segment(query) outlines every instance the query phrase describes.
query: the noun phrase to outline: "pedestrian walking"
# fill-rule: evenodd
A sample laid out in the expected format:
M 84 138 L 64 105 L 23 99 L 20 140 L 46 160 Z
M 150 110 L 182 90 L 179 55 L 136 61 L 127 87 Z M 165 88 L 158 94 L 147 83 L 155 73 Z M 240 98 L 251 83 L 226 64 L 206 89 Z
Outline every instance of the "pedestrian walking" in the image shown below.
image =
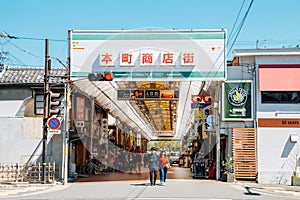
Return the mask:
M 165 151 L 163 151 L 160 153 L 159 160 L 159 167 L 160 177 L 160 181 L 161 185 L 165 186 L 166 179 L 168 168 L 169 162 Z
M 144 153 L 143 157 L 143 161 L 144 167 L 145 169 L 147 167 L 148 159 L 148 153 L 146 153 L 148 152 Z
M 154 185 L 156 185 L 157 174 L 158 164 L 158 156 L 156 152 L 156 150 L 153 146 L 151 149 L 151 153 L 148 156 L 148 165 L 149 169 L 150 181 L 151 186 Z
M 135 153 L 135 157 L 136 163 L 138 167 L 138 173 L 142 172 L 141 171 L 141 165 L 142 157 L 140 152 L 136 152 L 138 153 Z

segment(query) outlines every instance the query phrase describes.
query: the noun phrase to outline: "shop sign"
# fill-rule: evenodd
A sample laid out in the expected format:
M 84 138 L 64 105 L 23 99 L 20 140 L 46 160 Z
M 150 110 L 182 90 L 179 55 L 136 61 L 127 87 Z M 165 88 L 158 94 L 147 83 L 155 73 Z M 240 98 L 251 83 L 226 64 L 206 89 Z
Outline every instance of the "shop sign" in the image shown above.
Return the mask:
M 161 137 L 172 136 L 170 137 L 174 136 L 175 136 L 175 135 L 174 131 L 155 131 L 157 132 L 153 132 L 153 135 L 159 137 Z
M 158 100 L 178 100 L 179 98 L 179 91 L 177 90 L 169 90 L 163 89 L 159 90 L 149 89 L 119 89 L 121 90 L 117 90 L 117 99 L 120 100 L 153 100 L 151 99 Z
M 78 127 L 84 127 L 84 123 L 85 111 L 85 97 L 76 97 L 76 125 Z
M 137 135 L 137 146 L 141 146 L 141 134 L 139 132 Z
M 99 72 L 113 72 L 115 81 L 122 80 L 138 81 L 146 79 L 152 81 L 165 81 L 166 79 L 174 81 L 191 80 L 226 80 L 226 30 L 221 29 L 219 30 L 180 30 L 176 31 L 168 30 L 132 30 L 134 31 L 112 30 L 86 31 L 74 30 L 70 31 L 71 77 L 74 80 L 85 77 L 90 73 Z
M 191 95 L 191 99 L 192 103 L 197 104 L 209 104 L 209 106 L 212 102 L 212 96 L 209 94 L 200 94 L 196 95 Z
M 253 95 L 252 81 L 246 81 L 240 80 L 242 81 L 230 81 L 223 83 L 223 90 L 222 88 L 223 94 L 222 96 L 223 100 L 223 107 L 222 105 L 223 111 L 223 120 L 253 120 Z
M 274 127 L 281 128 L 300 128 L 300 119 L 290 118 L 258 118 L 258 127 L 265 127 L 276 128 Z

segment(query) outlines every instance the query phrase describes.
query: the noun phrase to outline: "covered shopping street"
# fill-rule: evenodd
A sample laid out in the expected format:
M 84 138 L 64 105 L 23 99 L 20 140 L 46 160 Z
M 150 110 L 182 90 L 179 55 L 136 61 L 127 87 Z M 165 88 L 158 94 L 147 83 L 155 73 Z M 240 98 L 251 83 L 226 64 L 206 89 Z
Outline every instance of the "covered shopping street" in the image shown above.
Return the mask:
M 102 168 L 111 168 L 118 171 L 125 171 L 117 162 L 123 152 L 130 152 L 146 154 L 152 146 L 152 141 L 176 141 L 180 143 L 180 149 L 162 147 L 157 150 L 170 153 L 175 150 L 187 157 L 196 152 L 201 152 L 203 159 L 217 161 L 217 135 L 218 127 L 215 127 L 218 114 L 221 83 L 226 77 L 225 45 L 226 43 L 225 30 L 197 31 L 190 31 L 142 30 L 138 31 L 70 31 L 70 55 L 71 59 L 70 68 L 70 92 L 71 106 L 70 119 L 71 123 L 70 132 L 70 157 L 71 173 L 85 174 L 89 162 L 93 159 L 100 163 Z M 114 76 L 112 81 L 103 81 L 102 74 L 110 73 Z

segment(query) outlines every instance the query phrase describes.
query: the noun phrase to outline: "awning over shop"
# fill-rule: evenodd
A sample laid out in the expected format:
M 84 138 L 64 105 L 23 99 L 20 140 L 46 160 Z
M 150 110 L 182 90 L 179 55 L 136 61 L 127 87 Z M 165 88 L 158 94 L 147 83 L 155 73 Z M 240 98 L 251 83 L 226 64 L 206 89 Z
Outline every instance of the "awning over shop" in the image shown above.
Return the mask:
M 263 64 L 265 65 L 260 65 L 258 66 L 259 72 L 258 77 L 259 75 L 259 90 L 262 91 L 300 91 L 300 65 L 298 64 L 283 64 L 269 65 Z

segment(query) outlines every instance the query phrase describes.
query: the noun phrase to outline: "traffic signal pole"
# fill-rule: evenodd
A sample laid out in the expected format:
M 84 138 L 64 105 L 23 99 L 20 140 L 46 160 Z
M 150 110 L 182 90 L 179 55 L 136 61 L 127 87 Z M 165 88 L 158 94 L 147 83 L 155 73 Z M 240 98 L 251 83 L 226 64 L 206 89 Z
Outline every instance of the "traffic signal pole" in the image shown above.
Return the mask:
M 47 38 L 45 41 L 45 65 L 44 84 L 44 109 L 43 128 L 43 134 L 42 153 L 42 181 L 45 185 L 46 183 L 46 164 L 47 146 L 47 134 L 48 130 L 47 126 L 47 122 L 49 114 L 49 57 L 50 59 L 49 52 L 49 42 Z

